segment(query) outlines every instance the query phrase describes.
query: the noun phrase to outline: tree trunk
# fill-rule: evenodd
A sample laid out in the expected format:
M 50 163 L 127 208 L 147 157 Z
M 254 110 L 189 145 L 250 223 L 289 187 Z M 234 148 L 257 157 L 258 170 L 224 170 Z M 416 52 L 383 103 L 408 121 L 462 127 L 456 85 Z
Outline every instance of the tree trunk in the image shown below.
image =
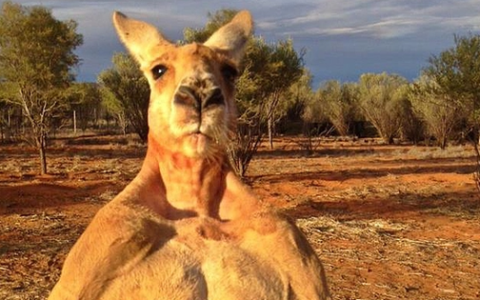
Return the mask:
M 269 142 L 270 148 L 271 149 L 273 149 L 273 121 L 271 116 L 270 116 L 267 121 L 268 135 Z
M 442 137 L 440 141 L 440 146 L 441 150 L 445 150 L 447 145 L 447 139 L 446 137 Z
M 474 132 L 475 132 L 474 139 L 474 143 L 476 143 L 479 147 L 480 145 L 480 128 L 478 128 L 478 125 L 475 125 Z
M 275 125 L 274 119 L 275 115 L 274 112 L 278 104 L 279 100 L 279 92 L 274 92 L 271 98 L 266 107 L 267 109 L 267 127 L 270 149 L 273 149 L 273 145 L 274 123 Z
M 98 122 L 97 109 L 98 108 L 94 108 L 93 111 L 93 126 L 96 127 L 97 127 Z
M 76 136 L 77 130 L 77 123 L 76 110 L 73 110 L 73 130 L 74 136 Z
M 388 137 L 388 143 L 389 145 L 393 145 L 394 143 L 394 138 L 395 137 L 392 136 Z
M 7 142 L 12 140 L 13 139 L 12 136 L 13 129 L 12 128 L 12 121 L 11 117 L 13 113 L 14 112 L 10 111 L 7 114 L 7 121 L 5 135 L 5 139 Z M 18 125 L 17 128 L 18 130 Z
M 47 174 L 47 170 L 46 151 L 46 135 L 45 133 L 41 133 L 37 140 L 37 146 L 39 151 L 40 165 L 40 174 L 43 175 Z

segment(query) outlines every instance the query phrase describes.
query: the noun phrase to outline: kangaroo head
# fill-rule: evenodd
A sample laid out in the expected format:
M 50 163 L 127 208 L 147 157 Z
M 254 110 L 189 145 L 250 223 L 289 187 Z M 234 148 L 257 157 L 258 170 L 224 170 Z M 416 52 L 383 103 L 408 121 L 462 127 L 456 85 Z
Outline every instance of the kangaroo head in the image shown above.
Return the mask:
M 183 45 L 177 45 L 168 41 L 155 27 L 147 23 L 129 18 L 117 11 L 113 18 L 115 27 L 121 39 L 131 54 L 137 61 L 148 80 L 151 92 L 148 116 L 149 130 L 149 140 L 155 147 L 188 157 L 211 157 L 224 152 L 231 132 L 235 129 L 236 112 L 234 100 L 234 85 L 238 72 L 238 66 L 243 54 L 246 43 L 252 31 L 252 19 L 249 12 L 243 11 L 235 16 L 232 21 L 220 28 L 204 43 L 194 43 Z

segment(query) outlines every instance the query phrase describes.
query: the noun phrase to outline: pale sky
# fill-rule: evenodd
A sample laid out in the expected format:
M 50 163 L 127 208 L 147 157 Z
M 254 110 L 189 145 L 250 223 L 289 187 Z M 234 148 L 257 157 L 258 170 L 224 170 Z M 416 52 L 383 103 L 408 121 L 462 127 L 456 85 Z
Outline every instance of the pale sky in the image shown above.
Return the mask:
M 112 12 L 117 9 L 131 17 L 150 22 L 159 28 L 170 40 L 180 40 L 185 27 L 202 28 L 207 20 L 207 13 L 223 8 L 244 9 L 250 10 L 255 20 L 255 33 L 262 36 L 270 43 L 281 39 L 292 38 L 296 49 L 306 48 L 305 66 L 314 74 L 314 90 L 323 81 L 333 79 L 343 81 L 357 81 L 361 74 L 370 72 L 379 73 L 384 71 L 401 75 L 410 80 L 417 78 L 422 68 L 428 65 L 428 58 L 432 55 L 436 55 L 454 45 L 454 35 L 480 34 L 480 0 L 307 0 L 297 1 L 275 0 L 231 0 L 227 1 L 213 0 L 108 0 L 104 1 L 70 0 L 27 1 L 14 1 L 23 5 L 42 5 L 51 9 L 57 19 L 75 19 L 79 25 L 78 30 L 84 37 L 84 44 L 76 50 L 82 61 L 78 71 L 77 81 L 95 81 L 99 72 L 111 66 L 111 57 L 114 52 L 125 51 L 119 42 L 111 23 Z

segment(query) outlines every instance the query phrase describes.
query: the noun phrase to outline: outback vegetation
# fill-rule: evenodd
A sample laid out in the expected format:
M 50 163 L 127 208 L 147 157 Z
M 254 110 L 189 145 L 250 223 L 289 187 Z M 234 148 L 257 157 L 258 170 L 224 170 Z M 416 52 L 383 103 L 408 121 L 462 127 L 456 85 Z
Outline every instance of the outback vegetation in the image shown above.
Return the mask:
M 473 34 L 455 37 L 453 47 L 429 58 L 419 78 L 411 81 L 396 74 L 364 74 L 355 82 L 326 81 L 318 87 L 312 87 L 312 76 L 303 60 L 306 49 L 295 49 L 293 40 L 280 40 L 270 44 L 255 34 L 250 40 L 237 84 L 238 130 L 232 134 L 231 164 L 264 200 L 280 207 L 297 219 L 326 265 L 334 297 L 338 299 L 366 298 L 373 299 L 471 299 L 478 298 L 480 238 L 478 234 L 479 206 L 472 174 L 476 172 L 475 146 L 479 143 L 480 59 L 480 35 Z M 7 1 L 2 4 L 0 14 L 0 221 L 0 299 L 37 299 L 46 295 L 58 277 L 62 261 L 75 240 L 99 207 L 109 200 L 134 176 L 144 154 L 147 131 L 148 85 L 127 53 L 113 53 L 112 67 L 99 74 L 97 82 L 83 83 L 75 81 L 75 69 L 81 59 L 73 51 L 83 43 L 75 20 L 57 21 L 48 9 L 42 6 L 26 7 Z M 187 28 L 184 32 L 185 42 L 202 41 L 236 14 L 235 10 L 220 10 L 209 15 L 204 28 Z
M 312 78 L 303 60 L 306 49 L 296 50 L 292 40 L 281 40 L 268 44 L 262 37 L 254 35 L 250 40 L 242 66 L 242 73 L 237 83 L 238 127 L 231 152 L 232 163 L 240 176 L 244 176 L 253 157 L 263 138 L 267 137 L 272 149 L 274 136 L 294 134 L 306 137 L 301 144 L 310 153 L 316 146 L 315 137 L 328 135 L 358 137 L 379 137 L 387 144 L 398 142 L 435 144 L 443 149 L 450 143 L 455 144 L 466 141 L 478 141 L 478 103 L 480 98 L 479 79 L 480 36 L 472 34 L 468 36 L 454 36 L 455 46 L 431 57 L 418 79 L 412 82 L 396 74 L 363 74 L 357 82 L 327 81 L 315 90 L 311 83 Z M 0 134 L 2 142 L 32 142 L 39 151 L 41 173 L 47 173 L 46 154 L 48 140 L 56 135 L 60 129 L 77 134 L 77 125 L 82 131 L 136 133 L 145 142 L 148 130 L 146 119 L 149 92 L 147 83 L 131 57 L 125 53 L 115 53 L 112 58 L 112 67 L 103 71 L 95 83 L 75 83 L 74 70 L 80 59 L 73 52 L 82 42 L 82 35 L 76 32 L 75 20 L 56 21 L 49 10 L 41 6 L 25 7 L 9 2 L 2 4 L 0 46 Z M 204 28 L 186 28 L 184 32 L 185 42 L 202 42 L 213 32 L 232 18 L 236 11 L 225 9 L 208 15 L 209 19 Z M 30 34 L 35 31 L 46 34 Z
M 62 115 L 69 105 L 68 98 L 69 88 L 75 78 L 71 69 L 78 64 L 79 58 L 74 54 L 73 50 L 82 43 L 82 36 L 76 33 L 77 24 L 72 20 L 63 22 L 55 19 L 49 10 L 40 6 L 28 8 L 6 1 L 2 6 L 0 18 L 0 80 L 1 84 L 0 97 L 5 105 L 8 119 L 8 106 L 20 109 L 22 118 L 21 122 L 28 130 L 26 138 L 32 142 L 39 151 L 40 161 L 40 172 L 43 174 L 47 172 L 46 161 L 46 147 L 48 132 L 57 125 L 55 121 L 61 122 Z M 10 131 L 10 126 L 6 126 L 6 130 Z

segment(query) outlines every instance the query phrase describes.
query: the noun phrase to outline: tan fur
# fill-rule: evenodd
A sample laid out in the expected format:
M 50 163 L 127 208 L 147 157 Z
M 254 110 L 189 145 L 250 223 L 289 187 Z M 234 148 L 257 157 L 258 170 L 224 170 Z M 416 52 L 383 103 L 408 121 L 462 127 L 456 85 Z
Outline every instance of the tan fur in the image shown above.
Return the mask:
M 146 157 L 141 170 L 134 180 L 114 199 L 100 210 L 74 246 L 66 259 L 60 279 L 48 299 L 161 299 L 165 300 L 292 299 L 308 300 L 328 298 L 325 275 L 319 259 L 300 231 L 289 219 L 258 201 L 251 191 L 236 178 L 227 162 L 226 151 L 229 136 L 235 125 L 235 114 L 233 82 L 228 74 L 240 61 L 245 44 L 253 28 L 250 13 L 243 11 L 213 35 L 206 43 L 177 46 L 170 43 L 151 25 L 131 19 L 119 13 L 114 13 L 114 23 L 121 39 L 140 64 L 151 86 L 151 101 L 149 109 L 149 143 Z M 155 80 L 151 71 L 161 64 L 167 68 L 163 76 Z

